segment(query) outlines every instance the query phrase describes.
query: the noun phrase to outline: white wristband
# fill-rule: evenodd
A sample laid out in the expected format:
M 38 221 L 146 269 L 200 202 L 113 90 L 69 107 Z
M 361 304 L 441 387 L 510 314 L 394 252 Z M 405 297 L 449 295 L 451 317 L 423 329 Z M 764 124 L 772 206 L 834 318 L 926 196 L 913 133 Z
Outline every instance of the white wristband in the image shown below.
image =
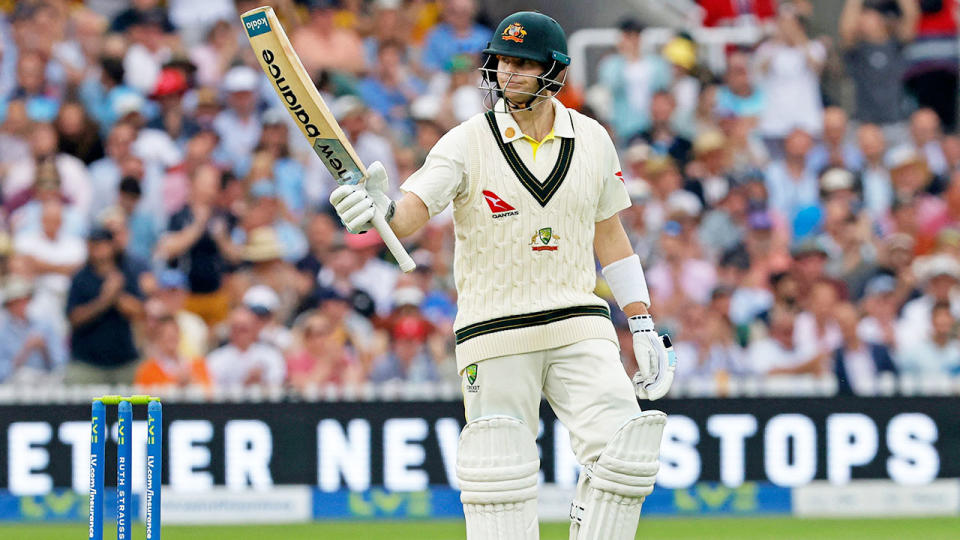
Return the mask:
M 633 302 L 643 302 L 648 308 L 651 302 L 641 263 L 638 255 L 634 254 L 626 258 L 614 262 L 604 267 L 602 273 L 618 304 L 621 308 Z

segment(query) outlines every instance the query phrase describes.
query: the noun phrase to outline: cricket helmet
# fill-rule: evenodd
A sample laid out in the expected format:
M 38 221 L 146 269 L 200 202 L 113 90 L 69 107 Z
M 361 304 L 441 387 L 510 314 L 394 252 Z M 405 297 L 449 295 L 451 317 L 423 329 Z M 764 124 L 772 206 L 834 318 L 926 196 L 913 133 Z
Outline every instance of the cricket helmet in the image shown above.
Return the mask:
M 567 43 L 565 33 L 557 21 L 541 12 L 521 11 L 508 16 L 499 24 L 486 48 L 482 51 L 485 56 L 481 69 L 484 79 L 496 85 L 497 55 L 533 60 L 545 66 L 545 72 L 539 77 L 543 89 L 558 91 L 563 85 L 563 81 L 556 78 L 570 63 L 570 58 L 567 53 Z

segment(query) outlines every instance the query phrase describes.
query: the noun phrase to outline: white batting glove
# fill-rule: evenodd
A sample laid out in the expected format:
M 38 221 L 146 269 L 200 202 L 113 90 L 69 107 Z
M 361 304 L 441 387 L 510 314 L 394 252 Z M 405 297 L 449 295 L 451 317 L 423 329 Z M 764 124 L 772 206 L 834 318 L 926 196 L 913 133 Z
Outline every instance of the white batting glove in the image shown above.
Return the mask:
M 331 193 L 329 199 L 347 230 L 352 233 L 362 233 L 370 229 L 375 212 L 381 213 L 389 223 L 394 209 L 394 202 L 385 194 L 389 183 L 386 172 L 381 162 L 375 161 L 367 169 L 367 180 L 361 184 L 351 185 L 341 185 Z
M 640 315 L 628 318 L 628 325 L 633 335 L 634 350 L 638 368 L 633 380 L 637 396 L 642 399 L 655 400 L 665 396 L 672 384 L 676 367 L 676 359 L 669 336 L 658 336 L 655 330 L 653 320 L 650 315 Z

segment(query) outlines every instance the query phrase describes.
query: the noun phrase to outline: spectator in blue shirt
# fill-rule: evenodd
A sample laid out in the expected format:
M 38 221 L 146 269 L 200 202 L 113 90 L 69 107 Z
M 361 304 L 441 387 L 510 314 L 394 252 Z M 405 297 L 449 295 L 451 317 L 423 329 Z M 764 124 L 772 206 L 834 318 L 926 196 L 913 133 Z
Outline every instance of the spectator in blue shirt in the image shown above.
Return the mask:
M 20 276 L 13 275 L 8 278 L 2 290 L 3 310 L 0 314 L 0 383 L 24 380 L 36 380 L 37 377 L 56 372 L 67 363 L 67 352 L 62 337 L 57 335 L 53 327 L 42 320 L 28 315 L 27 308 L 32 298 L 33 286 L 27 279 Z
M 375 70 L 358 85 L 358 93 L 367 106 L 382 116 L 393 129 L 409 137 L 414 133 L 413 121 L 407 108 L 411 101 L 424 94 L 426 90 L 424 83 L 410 73 L 405 67 L 403 44 L 395 41 L 384 41 L 379 46 Z
M 439 24 L 426 35 L 422 58 L 422 64 L 430 70 L 439 71 L 444 69 L 452 58 L 459 54 L 475 54 L 484 49 L 491 38 L 491 29 L 474 22 L 474 18 L 476 10 L 474 0 L 449 0 L 444 4 L 443 15 L 444 22 Z

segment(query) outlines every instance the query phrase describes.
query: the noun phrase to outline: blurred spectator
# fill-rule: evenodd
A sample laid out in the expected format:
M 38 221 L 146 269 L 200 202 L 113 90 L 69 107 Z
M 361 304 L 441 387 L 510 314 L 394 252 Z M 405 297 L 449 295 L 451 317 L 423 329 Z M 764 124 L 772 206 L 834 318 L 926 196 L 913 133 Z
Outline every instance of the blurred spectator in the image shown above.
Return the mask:
M 960 374 L 960 338 L 958 338 L 958 319 L 952 312 L 951 305 L 946 302 L 938 302 L 931 307 L 929 324 L 931 331 L 929 335 L 911 340 L 899 354 L 900 364 L 904 372 L 935 377 Z
M 735 342 L 735 334 L 726 314 L 706 306 L 697 305 L 689 308 L 683 312 L 683 331 L 675 345 L 676 353 L 685 359 L 687 366 L 678 366 L 677 376 L 681 379 L 711 379 L 719 381 L 729 376 L 742 374 L 744 370 L 744 350 Z M 719 294 L 725 295 L 727 303 L 729 300 L 729 292 L 725 290 L 717 290 Z
M 189 52 L 190 59 L 197 67 L 196 77 L 198 85 L 206 87 L 216 87 L 226 73 L 239 57 L 241 44 L 237 37 L 237 30 L 228 19 L 220 19 L 209 28 L 203 43 L 191 48 Z
M 278 108 L 269 109 L 261 116 L 262 124 L 262 131 L 252 159 L 245 157 L 243 164 L 237 167 L 240 173 L 249 174 L 253 172 L 253 163 L 261 156 L 269 156 L 269 169 L 263 172 L 269 175 L 262 178 L 249 178 L 253 180 L 272 180 L 276 186 L 277 195 L 289 213 L 294 216 L 301 216 L 307 206 L 305 187 L 305 170 L 302 164 L 292 156 L 289 142 L 288 113 Z
M 36 276 L 30 310 L 32 315 L 44 318 L 60 336 L 67 336 L 68 326 L 64 311 L 71 278 L 85 262 L 87 257 L 86 246 L 82 238 L 71 234 L 64 226 L 64 204 L 58 200 L 48 200 L 42 204 L 40 231 L 24 231 L 15 235 L 14 244 L 16 252 L 23 257 L 32 275 Z
M 92 183 L 84 163 L 76 157 L 58 152 L 58 135 L 55 127 L 49 123 L 36 123 L 31 128 L 30 139 L 31 157 L 12 164 L 4 176 L 2 193 L 8 208 L 17 208 L 11 200 L 19 198 L 24 202 L 29 201 L 32 194 L 30 190 L 36 183 L 41 164 L 47 162 L 52 164 L 62 194 L 82 215 L 86 215 L 92 204 Z
M 609 121 L 618 138 L 622 141 L 628 140 L 648 127 L 650 123 L 649 111 L 654 92 L 667 87 L 670 79 L 669 67 L 661 57 L 641 54 L 641 34 L 643 27 L 636 19 L 628 18 L 621 21 L 619 25 L 621 36 L 615 53 L 608 56 L 601 61 L 598 67 L 599 81 L 603 88 L 610 93 L 612 104 Z
M 63 335 L 59 333 L 42 318 L 28 315 L 28 308 L 33 292 L 32 284 L 23 276 L 8 276 L 1 291 L 2 295 L 3 310 L 0 314 L 0 383 L 37 385 L 56 382 L 49 376 L 58 374 L 67 362 L 68 356 L 64 341 Z
M 172 314 L 162 314 L 156 322 L 155 333 L 148 342 L 146 358 L 139 366 L 134 377 L 134 384 L 145 387 L 186 386 L 210 387 L 211 382 L 203 356 L 184 356 L 178 346 L 182 342 L 180 327 Z
M 243 294 L 242 301 L 243 305 L 256 315 L 256 322 L 258 341 L 271 345 L 282 353 L 288 352 L 293 343 L 293 336 L 290 330 L 278 316 L 281 300 L 275 291 L 266 285 L 253 285 Z
M 185 146 L 187 141 L 200 131 L 200 127 L 197 121 L 184 109 L 183 98 L 189 87 L 187 77 L 180 69 L 173 67 L 166 67 L 161 70 L 156 83 L 150 94 L 150 98 L 160 104 L 159 114 L 147 123 L 148 128 L 165 132 L 181 149 Z
M 949 132 L 956 128 L 958 81 L 958 67 L 960 54 L 955 46 L 958 38 L 957 3 L 949 0 L 945 1 L 934 1 L 919 1 L 920 15 L 916 30 L 916 39 L 906 47 L 905 54 L 908 64 L 905 76 L 905 84 L 921 107 L 929 107 L 935 111 L 941 122 Z
M 117 104 L 130 95 L 137 95 L 137 91 L 124 83 L 125 72 L 122 58 L 105 55 L 99 59 L 99 69 L 91 70 L 79 88 L 79 95 L 84 106 L 93 119 L 99 123 L 101 135 L 105 136 L 118 118 L 117 112 L 118 108 Z
M 421 61 L 424 67 L 431 70 L 438 71 L 443 70 L 449 63 L 453 57 L 459 54 L 475 54 L 484 49 L 487 44 L 491 39 L 491 29 L 474 22 L 476 8 L 474 0 L 446 0 L 442 4 L 442 14 L 443 22 L 435 26 L 426 36 L 423 48 Z
M 313 293 L 317 286 L 317 279 L 332 250 L 334 244 L 338 242 L 342 243 L 341 233 L 337 228 L 337 223 L 331 215 L 324 212 L 318 212 L 309 218 L 306 227 L 306 235 L 309 247 L 306 255 L 295 264 L 298 272 L 297 285 L 302 298 Z
M 328 385 L 345 386 L 357 385 L 363 382 L 365 374 L 362 366 L 356 358 L 342 334 L 338 334 L 337 329 L 325 314 L 312 312 L 303 315 L 294 333 L 297 337 L 294 351 L 287 358 L 287 379 L 294 388 L 301 390 L 313 386 L 320 387 Z
M 694 124 L 695 113 L 702 84 L 697 76 L 697 45 L 689 34 L 681 33 L 668 41 L 660 51 L 664 58 L 670 63 L 672 70 L 672 80 L 669 86 L 669 90 L 675 101 L 674 108 L 671 112 L 671 121 L 678 131 L 686 136 L 692 136 L 695 129 Z
M 860 172 L 863 202 L 872 219 L 876 221 L 886 216 L 892 205 L 894 195 L 889 172 L 885 166 L 884 159 L 884 154 L 886 143 L 883 132 L 880 127 L 875 124 L 864 124 L 858 128 L 857 134 L 858 146 L 863 158 Z
M 160 240 L 157 250 L 159 258 L 170 261 L 187 273 L 190 288 L 185 308 L 199 315 L 211 327 L 226 318 L 229 308 L 228 294 L 224 286 L 224 278 L 231 268 L 230 263 L 241 260 L 240 249 L 231 242 L 229 233 L 237 225 L 237 218 L 228 210 L 217 206 L 217 200 L 220 194 L 220 172 L 215 168 L 209 165 L 198 167 L 193 176 L 189 202 L 170 218 L 168 231 Z
M 691 248 L 691 243 L 686 239 L 684 226 L 675 221 L 669 221 L 664 225 L 660 239 L 660 247 L 659 254 L 663 257 L 660 261 L 649 268 L 647 272 L 647 281 L 651 289 L 651 295 L 660 317 L 677 315 L 692 304 L 705 304 L 709 299 L 710 293 L 716 282 L 716 269 L 707 261 L 699 258 Z
M 759 85 L 764 95 L 764 108 L 759 121 L 759 131 L 773 146 L 774 155 L 778 153 L 780 143 L 794 130 L 799 129 L 818 136 L 822 129 L 822 102 L 819 89 L 819 77 L 826 58 L 827 51 L 821 42 L 809 39 L 794 5 L 786 4 L 779 9 L 774 37 L 760 45 L 756 52 L 756 59 L 761 75 Z
M 276 229 L 266 226 L 261 226 L 250 231 L 246 244 L 243 248 L 243 260 L 248 264 L 240 271 L 235 273 L 233 277 L 234 286 L 241 293 L 256 285 L 265 285 L 276 295 L 276 305 L 271 301 L 270 310 L 279 321 L 284 322 L 289 320 L 297 307 L 300 299 L 297 287 L 295 269 L 291 264 L 283 260 L 284 248 L 278 237 Z
M 213 122 L 213 126 L 220 138 L 220 145 L 226 161 L 233 164 L 241 162 L 256 146 L 261 134 L 261 126 L 256 113 L 257 99 L 256 91 L 260 75 L 248 66 L 237 66 L 229 70 L 223 79 L 222 88 L 225 93 L 228 108 L 217 114 Z
M 374 382 L 401 381 L 417 383 L 432 382 L 439 382 L 439 376 L 437 367 L 425 344 L 428 336 L 428 330 L 429 324 L 424 320 L 417 317 L 410 316 L 401 318 L 395 321 L 391 330 L 391 337 L 390 350 L 383 356 L 376 360 L 369 375 L 369 381 Z
M 748 369 L 754 373 L 768 376 L 799 373 L 806 372 L 806 362 L 799 352 L 795 338 L 795 325 L 796 315 L 794 311 L 788 308 L 778 306 L 771 310 L 769 317 L 769 335 L 751 343 L 747 351 L 747 361 Z
M 68 154 L 79 158 L 83 163 L 88 165 L 94 161 L 103 157 L 104 149 L 98 131 L 98 126 L 87 114 L 80 102 L 76 101 L 67 101 L 61 106 L 55 123 L 58 134 L 58 153 Z
M 764 109 L 764 96 L 761 90 L 753 83 L 750 68 L 751 57 L 747 51 L 737 50 L 729 54 L 726 60 L 726 70 L 724 76 L 724 85 L 717 90 L 716 101 L 717 110 L 739 117 L 750 119 L 753 127 Z
M 896 346 L 896 331 L 897 312 L 899 305 L 896 300 L 897 280 L 892 276 L 885 274 L 879 274 L 868 281 L 864 290 L 864 297 L 861 304 L 865 315 L 860 321 L 857 328 L 857 334 L 860 340 L 865 342 L 881 344 L 894 351 Z
M 933 109 L 923 108 L 911 113 L 909 120 L 909 128 L 910 140 L 902 145 L 895 147 L 893 151 L 909 148 L 918 153 L 924 160 L 930 171 L 936 175 L 943 175 L 947 173 L 947 162 L 943 151 L 942 142 L 943 135 L 942 128 L 943 124 Z
M 146 14 L 159 20 L 163 30 L 167 32 L 171 32 L 175 29 L 163 9 L 158 7 L 160 3 L 159 0 L 133 0 L 131 5 L 117 14 L 110 23 L 110 31 L 122 33 L 140 22 L 142 17 Z
M 188 281 L 186 276 L 182 271 L 175 269 L 165 269 L 156 276 L 156 291 L 153 296 L 160 301 L 166 313 L 172 316 L 178 328 L 178 339 L 176 343 L 176 350 L 178 355 L 183 358 L 201 358 L 208 352 L 210 341 L 209 330 L 202 318 L 184 308 L 187 293 Z
M 291 33 L 291 41 L 306 69 L 312 73 L 322 70 L 334 70 L 354 74 L 362 73 L 366 68 L 363 53 L 363 42 L 354 30 L 335 26 L 334 17 L 340 4 L 339 0 L 309 0 L 309 17 L 307 22 Z
M 143 94 L 148 94 L 155 88 L 163 64 L 171 59 L 173 52 L 172 48 L 173 40 L 172 28 L 164 10 L 158 7 L 140 10 L 132 16 L 126 29 L 126 36 L 130 43 L 123 60 L 125 83 Z
M 379 160 L 383 164 L 389 178 L 397 178 L 394 156 L 389 140 L 373 131 L 370 125 L 370 111 L 361 99 L 351 94 L 337 98 L 332 105 L 332 112 L 353 146 L 362 162 L 369 164 Z M 312 166 L 322 168 L 322 174 L 326 181 L 328 188 L 323 195 L 324 202 L 334 186 L 326 168 L 318 164 L 320 160 L 311 160 Z
M 658 91 L 652 96 L 650 108 L 650 116 L 651 124 L 649 128 L 639 134 L 639 138 L 648 144 L 654 153 L 662 155 L 668 155 L 682 167 L 686 165 L 693 147 L 691 141 L 677 134 L 672 121 L 676 107 L 676 98 L 670 93 L 666 91 Z
M 283 383 L 286 369 L 283 357 L 273 346 L 258 342 L 256 315 L 245 306 L 232 310 L 229 316 L 229 339 L 227 344 L 211 352 L 207 358 L 207 368 L 215 387 L 231 387 L 255 385 L 267 385 L 276 386 Z
M 707 27 L 724 26 L 755 25 L 769 21 L 775 17 L 777 10 L 777 0 L 754 0 L 750 2 L 745 2 L 734 0 L 696 0 L 703 11 L 703 19 L 702 24 Z
M 405 50 L 401 43 L 394 41 L 380 42 L 375 64 L 370 74 L 359 83 L 357 89 L 359 95 L 370 108 L 384 118 L 390 127 L 398 133 L 408 138 L 413 136 L 413 126 L 408 109 L 410 103 L 425 92 L 426 85 L 407 69 L 404 56 Z
M 863 158 L 857 146 L 848 140 L 847 133 L 848 118 L 846 112 L 839 107 L 833 106 L 825 109 L 823 115 L 823 126 L 822 141 L 811 149 L 807 157 L 808 161 L 808 167 L 814 172 L 819 174 L 829 167 L 838 167 L 847 169 L 852 171 L 861 169 Z
M 931 334 L 931 314 L 934 305 L 942 303 L 949 305 L 953 316 L 960 318 L 960 266 L 960 261 L 946 254 L 940 254 L 916 259 L 913 264 L 913 271 L 922 287 L 923 295 L 911 300 L 903 306 L 897 330 L 897 346 L 901 354 L 909 350 L 918 339 L 928 339 Z
M 90 233 L 88 246 L 89 258 L 87 264 L 74 276 L 68 293 L 66 309 L 72 328 L 70 342 L 73 361 L 69 363 L 65 381 L 74 384 L 129 384 L 133 382 L 138 354 L 133 341 L 132 322 L 142 314 L 142 298 L 137 277 L 128 267 L 119 264 L 112 234 L 105 229 L 95 229 Z
M 831 354 L 843 343 L 843 337 L 836 321 L 836 312 L 839 302 L 837 290 L 834 284 L 826 280 L 818 280 L 808 289 L 801 289 L 806 292 L 804 304 L 806 309 L 795 318 L 794 341 L 798 357 L 803 363 L 794 367 L 794 372 L 822 375 L 830 369 Z
M 161 232 L 161 227 L 158 223 L 158 217 L 139 205 L 141 198 L 141 184 L 135 177 L 126 177 L 121 180 L 118 190 L 117 205 L 106 210 L 104 215 L 113 215 L 125 223 L 128 233 L 127 252 L 132 256 L 144 261 L 151 261 Z
M 915 35 L 919 11 L 915 0 L 896 0 L 896 14 L 887 8 L 893 3 L 859 0 L 846 0 L 839 24 L 839 32 L 846 70 L 853 80 L 856 92 L 854 118 L 861 122 L 877 124 L 890 131 L 897 130 L 906 118 L 907 104 L 902 80 L 907 67 L 907 60 L 904 55 L 904 45 L 912 41 Z
M 407 46 L 410 41 L 408 36 L 409 24 L 402 12 L 403 4 L 402 0 L 373 0 L 372 5 L 372 19 L 373 25 L 372 32 L 364 38 L 364 48 L 366 65 L 375 65 L 381 44 L 388 41 L 397 42 L 403 49 L 404 58 L 410 52 Z
M 833 367 L 838 383 L 838 394 L 845 395 L 871 396 L 876 394 L 876 378 L 882 373 L 896 374 L 897 370 L 887 346 L 882 344 L 862 341 L 857 329 L 860 315 L 855 307 L 848 303 L 842 303 L 834 308 L 834 317 L 842 337 L 842 344 L 833 353 Z
M 31 188 L 20 192 L 15 196 L 7 201 L 6 211 L 10 213 L 9 221 L 12 229 L 15 233 L 39 233 L 43 227 L 43 205 L 50 202 L 60 202 L 64 234 L 80 238 L 86 234 L 87 224 L 85 217 L 63 194 L 61 181 L 53 160 L 44 160 L 37 165 L 36 177 Z
M 358 256 L 358 269 L 353 272 L 350 278 L 351 283 L 356 287 L 369 293 L 375 303 L 377 312 L 382 315 L 389 311 L 391 304 L 391 296 L 395 288 L 399 272 L 395 265 L 388 263 L 377 256 L 384 246 L 381 239 L 376 231 L 370 231 L 364 234 L 345 234 L 345 245 Z
M 700 133 L 695 140 L 692 147 L 695 158 L 686 169 L 689 179 L 684 188 L 696 194 L 702 204 L 709 207 L 716 204 L 727 195 L 730 189 L 730 179 L 727 177 L 730 165 L 730 156 L 726 138 L 720 130 L 709 130 Z
M 769 207 L 791 222 L 802 209 L 819 204 L 819 185 L 816 173 L 808 167 L 807 157 L 812 147 L 812 136 L 802 129 L 795 129 L 786 135 L 783 150 L 783 158 L 771 162 L 764 172 L 766 188 L 769 195 Z
M 235 241 L 240 242 L 244 240 L 241 230 L 250 235 L 259 228 L 267 228 L 272 230 L 281 248 L 281 257 L 288 262 L 295 262 L 304 256 L 308 248 L 307 241 L 301 228 L 295 222 L 295 217 L 290 214 L 279 198 L 276 184 L 269 180 L 260 180 L 253 183 L 250 187 L 248 206 L 241 222 L 242 228 L 236 232 Z M 268 157 L 266 161 L 273 161 Z

